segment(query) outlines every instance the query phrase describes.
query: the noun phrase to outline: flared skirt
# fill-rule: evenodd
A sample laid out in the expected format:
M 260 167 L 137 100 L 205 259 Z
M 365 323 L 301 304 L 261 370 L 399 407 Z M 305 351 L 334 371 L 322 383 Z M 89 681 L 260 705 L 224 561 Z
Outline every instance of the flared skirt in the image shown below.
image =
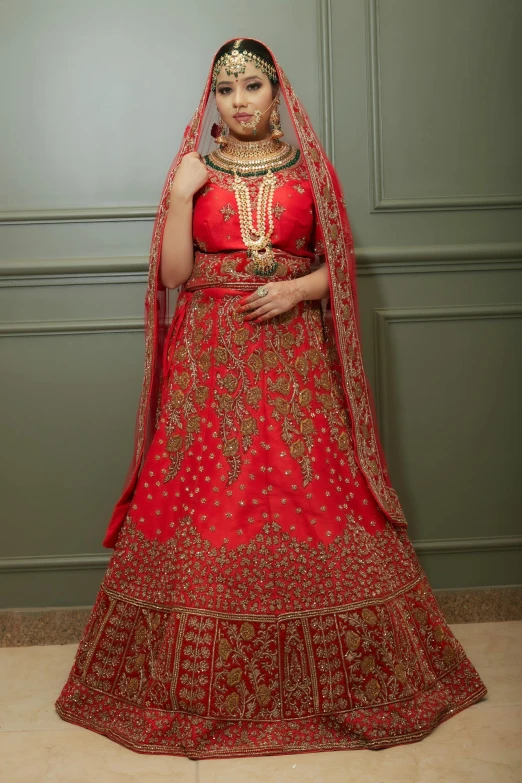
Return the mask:
M 201 289 L 190 296 L 176 340 L 166 347 L 167 372 L 155 435 L 145 459 L 133 498 L 67 680 L 55 704 L 60 716 L 139 752 L 182 755 L 195 759 L 384 747 L 420 740 L 442 721 L 479 700 L 487 693 L 483 682 L 445 620 L 405 529 L 389 522 L 374 499 L 356 461 L 349 414 L 344 405 L 339 368 L 326 346 L 319 302 L 301 302 L 285 314 L 258 324 L 245 321 L 236 308 L 239 295 L 215 297 Z

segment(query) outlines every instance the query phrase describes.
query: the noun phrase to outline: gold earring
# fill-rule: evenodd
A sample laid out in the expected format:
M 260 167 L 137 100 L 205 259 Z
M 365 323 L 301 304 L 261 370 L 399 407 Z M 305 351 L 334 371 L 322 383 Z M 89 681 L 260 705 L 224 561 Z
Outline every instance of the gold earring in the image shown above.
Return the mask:
M 216 144 L 225 145 L 228 143 L 227 137 L 227 127 L 222 118 L 220 117 L 219 125 L 215 123 L 212 127 L 211 131 L 211 135 L 212 135 Z
M 270 117 L 271 139 L 278 139 L 285 135 L 284 134 L 281 129 L 280 122 L 280 115 L 276 105 L 280 103 L 279 98 L 276 98 L 275 105 L 271 113 Z

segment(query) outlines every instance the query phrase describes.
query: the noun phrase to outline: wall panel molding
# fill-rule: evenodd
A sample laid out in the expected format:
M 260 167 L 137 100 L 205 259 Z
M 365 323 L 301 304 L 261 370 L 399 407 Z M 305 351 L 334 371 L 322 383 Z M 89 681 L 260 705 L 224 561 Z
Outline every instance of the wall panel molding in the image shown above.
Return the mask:
M 138 206 L 134 207 L 106 207 L 74 209 L 0 211 L 0 224 L 11 225 L 25 224 L 26 225 L 37 224 L 101 222 L 118 222 L 148 220 L 154 220 L 157 210 L 157 206 Z
M 495 304 L 493 305 L 462 306 L 374 309 L 374 316 L 375 401 L 378 417 L 380 435 L 385 452 L 389 443 L 389 429 L 387 397 L 387 370 L 386 331 L 391 323 L 404 323 L 413 324 L 417 322 L 455 321 L 474 320 L 494 320 L 508 318 L 522 318 L 522 304 L 513 304 L 503 305 Z
M 370 212 L 446 211 L 480 209 L 491 209 L 522 208 L 522 193 L 494 194 L 477 196 L 451 197 L 400 198 L 386 197 L 384 189 L 384 164 L 381 95 L 381 67 L 379 41 L 379 0 L 366 0 L 368 91 L 369 130 L 370 134 L 369 157 L 370 191 Z
M 77 320 L 44 321 L 10 322 L 0 322 L 0 337 L 29 337 L 59 335 L 114 333 L 131 332 L 140 332 L 144 330 L 144 324 L 143 319 L 135 318 L 124 318 L 119 319 L 99 319 Z
M 10 259 L 0 260 L 0 287 L 13 288 L 29 286 L 57 285 L 99 284 L 137 282 L 145 283 L 148 269 L 148 257 L 143 256 L 108 257 L 45 259 Z
M 154 221 L 157 211 L 157 205 L 138 205 L 133 207 L 97 207 L 70 209 L 26 210 L 0 211 L 0 225 L 75 223 L 106 222 Z M 331 0 L 316 0 L 316 11 L 318 30 L 318 52 L 319 84 L 321 89 L 322 140 L 326 151 L 332 162 L 334 157 L 333 89 L 332 83 L 333 73 L 333 55 L 331 41 Z
M 318 0 L 317 4 L 319 77 L 322 123 L 322 143 L 329 158 L 335 165 L 335 149 L 333 103 L 333 76 L 334 72 L 333 61 L 332 24 L 331 0 Z
M 383 274 L 398 274 L 454 272 L 514 271 L 522 268 L 522 242 L 503 243 L 498 241 L 478 244 L 400 246 L 355 248 L 357 270 L 360 275 Z

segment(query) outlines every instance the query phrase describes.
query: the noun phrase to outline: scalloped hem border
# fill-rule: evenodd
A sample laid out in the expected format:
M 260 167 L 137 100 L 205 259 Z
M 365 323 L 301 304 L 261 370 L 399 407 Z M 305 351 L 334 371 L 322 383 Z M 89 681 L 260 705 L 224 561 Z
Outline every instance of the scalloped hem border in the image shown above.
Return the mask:
M 340 738 L 338 743 L 327 742 L 307 745 L 296 744 L 292 745 L 263 744 L 231 747 L 229 753 L 223 748 L 214 751 L 197 750 L 189 748 L 183 749 L 179 746 L 171 749 L 152 744 L 137 743 L 113 729 L 102 727 L 93 721 L 84 720 L 79 716 L 65 709 L 60 703 L 62 696 L 59 697 L 54 706 L 61 719 L 104 736 L 122 746 L 139 753 L 150 755 L 164 755 L 182 757 L 194 760 L 234 758 L 298 754 L 303 753 L 357 750 L 365 749 L 372 750 L 379 750 L 420 741 L 430 734 L 442 723 L 471 706 L 482 700 L 487 693 L 487 688 L 483 683 L 476 691 L 458 705 L 440 713 L 426 728 L 407 734 L 367 740 L 353 740 L 347 736 Z M 86 686 L 76 684 L 76 688 L 90 691 Z M 326 715 L 323 720 L 329 720 Z

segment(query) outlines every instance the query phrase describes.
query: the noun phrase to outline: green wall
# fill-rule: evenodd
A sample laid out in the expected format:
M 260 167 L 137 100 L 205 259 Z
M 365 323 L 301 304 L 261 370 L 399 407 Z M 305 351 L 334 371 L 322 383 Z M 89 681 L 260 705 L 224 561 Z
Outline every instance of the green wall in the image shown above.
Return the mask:
M 84 606 L 93 602 L 110 555 L 100 544 L 128 467 L 143 364 L 143 302 L 148 251 L 156 203 L 183 130 L 200 95 L 212 53 L 228 37 L 253 35 L 273 47 L 318 128 L 342 179 L 356 246 L 365 365 L 375 393 L 383 441 L 393 480 L 405 508 L 411 536 L 434 587 L 463 587 L 522 583 L 521 482 L 522 187 L 521 110 L 517 87 L 522 64 L 516 37 L 522 18 L 519 0 L 266 0 L 259 2 L 180 2 L 124 0 L 48 0 L 4 0 L 0 12 L 0 67 L 5 80 L 3 142 L 0 148 L 0 236 L 1 488 L 0 607 Z

